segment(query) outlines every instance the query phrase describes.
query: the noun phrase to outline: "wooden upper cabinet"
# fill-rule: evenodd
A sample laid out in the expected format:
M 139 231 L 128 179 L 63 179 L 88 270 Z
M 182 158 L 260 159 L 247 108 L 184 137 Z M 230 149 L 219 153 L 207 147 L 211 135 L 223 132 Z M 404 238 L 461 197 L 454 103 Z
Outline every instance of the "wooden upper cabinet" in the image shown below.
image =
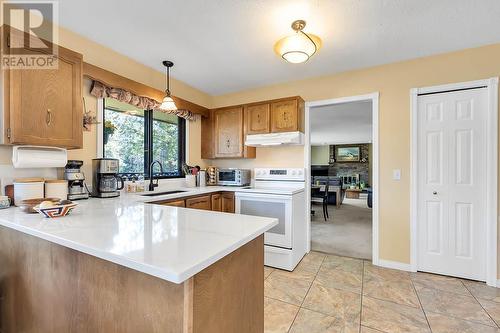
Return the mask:
M 298 120 L 299 116 L 298 111 L 298 103 L 296 99 L 287 100 L 275 102 L 271 103 L 271 132 L 284 132 L 299 131 L 298 123 L 299 124 Z
M 304 102 L 302 98 L 298 96 L 259 102 L 229 107 L 225 107 L 220 109 L 210 110 L 210 116 L 206 118 L 202 118 L 201 131 L 201 157 L 205 159 L 228 158 L 255 158 L 256 154 L 256 147 L 249 147 L 244 144 L 247 135 L 256 134 L 264 134 L 268 133 L 297 131 L 304 132 Z
M 81 148 L 83 144 L 83 130 L 82 123 L 83 119 L 82 98 L 82 68 L 83 60 L 82 55 L 62 47 L 58 47 L 58 65 L 56 69 L 14 69 L 5 71 L 5 85 L 4 90 L 9 99 L 7 103 L 9 116 L 9 144 L 23 144 L 53 146 L 68 148 Z M 26 49 L 28 53 L 36 55 L 36 50 Z
M 247 134 L 262 134 L 270 132 L 270 103 L 264 103 L 266 104 L 250 105 L 245 107 L 247 124 Z
M 233 157 L 243 157 L 243 125 L 244 127 L 243 118 L 243 107 L 237 107 L 235 108 L 217 110 L 214 112 L 215 156 L 216 158 Z

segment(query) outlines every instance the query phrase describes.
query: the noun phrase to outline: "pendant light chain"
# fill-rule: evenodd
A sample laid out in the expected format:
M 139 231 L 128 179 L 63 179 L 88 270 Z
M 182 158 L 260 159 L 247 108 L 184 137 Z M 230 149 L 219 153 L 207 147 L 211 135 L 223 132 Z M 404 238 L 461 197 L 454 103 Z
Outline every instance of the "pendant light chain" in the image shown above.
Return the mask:
M 169 85 L 170 80 L 169 77 L 169 69 L 171 68 L 167 67 L 166 66 L 166 70 L 167 74 L 166 72 L 167 76 L 166 74 L 167 87 L 166 92 L 167 96 L 170 96 L 171 95 Z

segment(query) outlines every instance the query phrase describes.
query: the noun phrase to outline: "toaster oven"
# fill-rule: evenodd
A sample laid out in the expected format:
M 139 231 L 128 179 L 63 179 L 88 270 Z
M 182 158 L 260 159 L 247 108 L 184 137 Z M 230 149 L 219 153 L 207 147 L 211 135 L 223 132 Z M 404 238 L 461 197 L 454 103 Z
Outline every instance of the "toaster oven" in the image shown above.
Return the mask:
M 227 168 L 229 169 L 218 169 L 217 174 L 217 185 L 228 186 L 246 186 L 250 185 L 251 177 L 251 170 L 247 169 Z

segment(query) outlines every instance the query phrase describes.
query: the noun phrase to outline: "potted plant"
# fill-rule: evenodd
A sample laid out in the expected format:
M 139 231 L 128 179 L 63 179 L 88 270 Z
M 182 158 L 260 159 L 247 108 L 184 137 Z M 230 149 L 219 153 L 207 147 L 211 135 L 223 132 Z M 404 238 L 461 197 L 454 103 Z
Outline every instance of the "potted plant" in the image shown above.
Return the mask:
M 103 138 L 104 144 L 107 144 L 108 141 L 110 136 L 115 132 L 116 128 L 116 127 L 110 120 L 106 120 L 104 125 L 104 129 Z

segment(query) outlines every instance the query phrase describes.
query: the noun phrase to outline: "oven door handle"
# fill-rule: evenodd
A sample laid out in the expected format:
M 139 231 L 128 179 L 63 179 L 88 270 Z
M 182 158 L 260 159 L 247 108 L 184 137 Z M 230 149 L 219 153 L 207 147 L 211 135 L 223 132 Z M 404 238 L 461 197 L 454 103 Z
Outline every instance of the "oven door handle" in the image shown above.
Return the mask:
M 249 199 L 256 199 L 256 201 L 264 201 L 268 199 L 271 199 L 284 202 L 287 201 L 292 201 L 292 199 L 291 195 L 270 194 L 262 193 L 258 193 L 242 192 L 236 191 L 235 196 L 236 199 L 240 198 Z

